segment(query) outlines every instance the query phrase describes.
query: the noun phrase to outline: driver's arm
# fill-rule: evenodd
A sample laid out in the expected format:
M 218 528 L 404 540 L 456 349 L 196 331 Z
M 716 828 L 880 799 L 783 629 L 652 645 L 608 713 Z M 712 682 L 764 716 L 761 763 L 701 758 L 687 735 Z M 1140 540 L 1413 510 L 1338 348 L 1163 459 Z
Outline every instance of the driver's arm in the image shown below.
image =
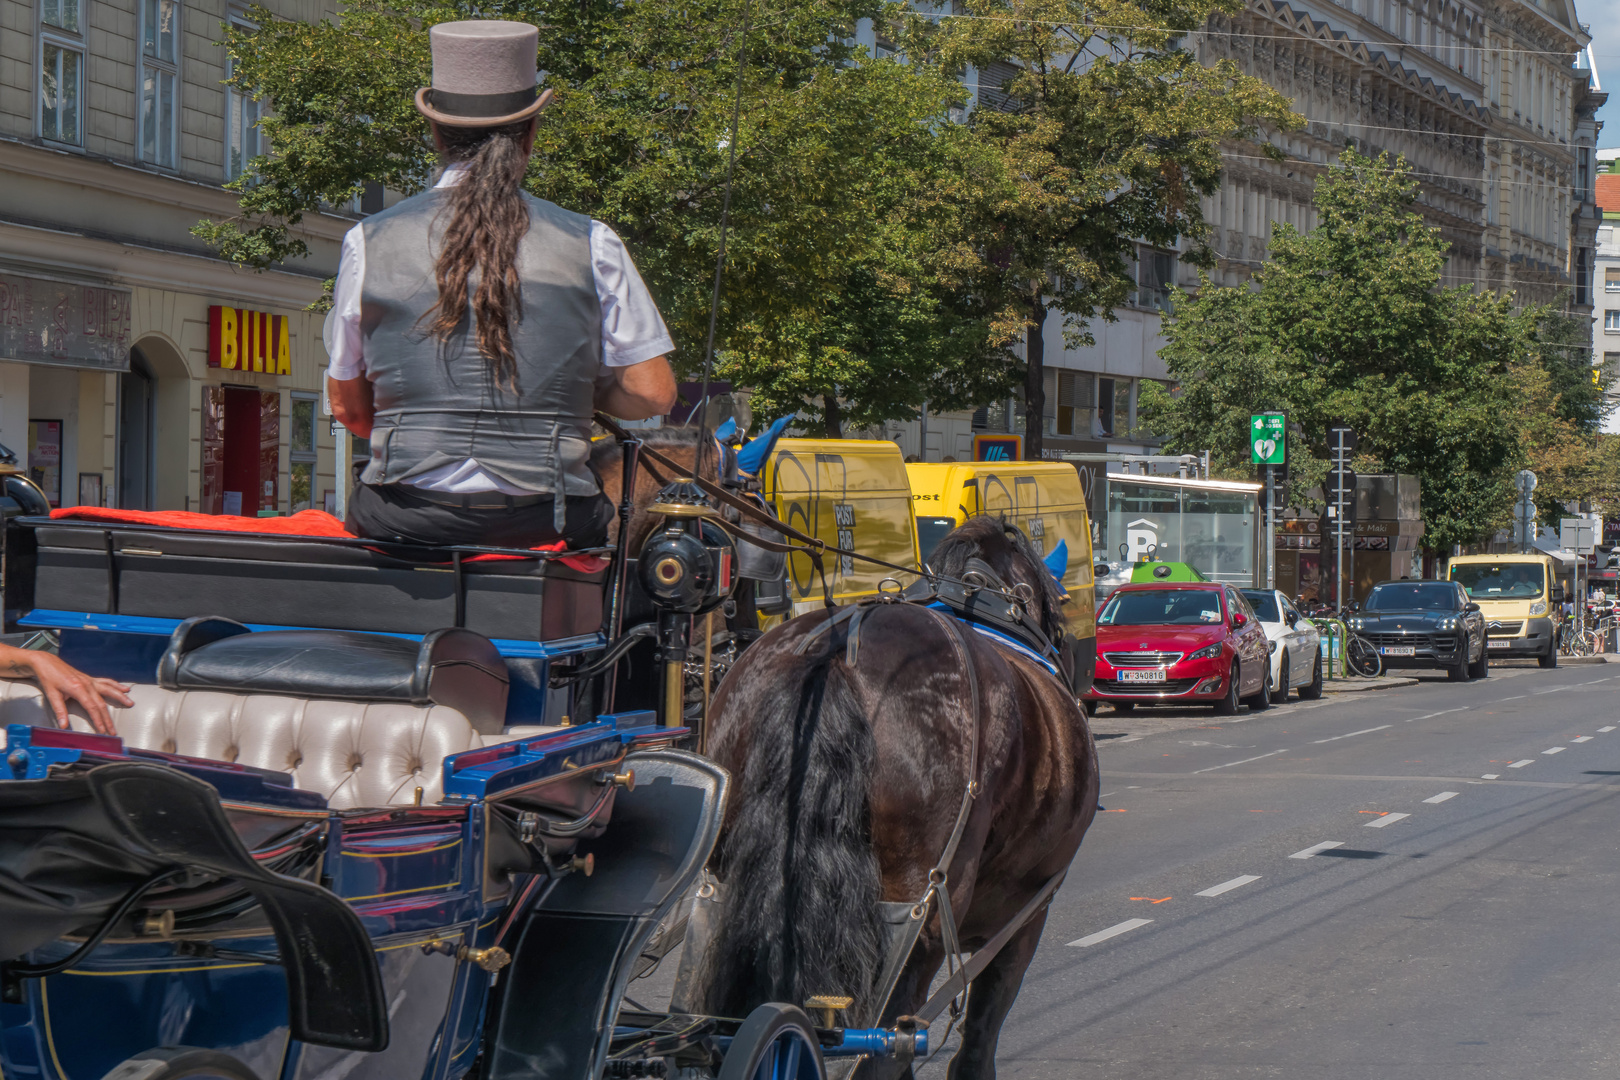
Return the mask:
M 363 374 L 355 379 L 339 380 L 328 377 L 327 384 L 328 397 L 334 418 L 351 432 L 363 438 L 370 438 L 374 421 L 373 387 L 369 378 Z
M 666 354 L 629 366 L 605 368 L 603 379 L 596 384 L 595 407 L 612 416 L 626 420 L 640 420 L 662 415 L 674 408 L 677 398 L 677 385 Z M 366 401 L 369 409 L 369 391 Z

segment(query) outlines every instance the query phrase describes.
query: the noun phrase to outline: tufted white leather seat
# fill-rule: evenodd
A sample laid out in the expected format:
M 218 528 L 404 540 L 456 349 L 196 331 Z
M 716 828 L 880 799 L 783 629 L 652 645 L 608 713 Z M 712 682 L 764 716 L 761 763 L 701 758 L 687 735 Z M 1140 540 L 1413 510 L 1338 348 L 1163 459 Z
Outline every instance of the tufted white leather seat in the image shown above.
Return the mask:
M 118 733 L 129 746 L 291 773 L 295 787 L 322 793 L 334 809 L 413 804 L 419 786 L 423 805 L 435 803 L 442 797 L 442 761 L 450 754 L 558 729 L 541 727 L 512 728 L 500 735 L 479 735 L 461 711 L 441 706 L 424 707 L 197 691 L 174 691 L 141 683 L 130 690 L 135 706 L 110 708 Z M 38 687 L 29 680 L 0 680 L 0 724 L 55 725 Z M 93 730 L 81 709 L 69 703 L 74 730 Z

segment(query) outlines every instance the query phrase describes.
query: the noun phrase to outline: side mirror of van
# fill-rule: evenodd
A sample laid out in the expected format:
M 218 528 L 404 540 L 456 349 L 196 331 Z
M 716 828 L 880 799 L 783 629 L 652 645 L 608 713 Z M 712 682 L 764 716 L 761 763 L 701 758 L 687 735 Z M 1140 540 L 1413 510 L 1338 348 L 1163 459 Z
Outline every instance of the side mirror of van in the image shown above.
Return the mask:
M 1551 599 L 1553 603 L 1563 603 L 1566 598 L 1565 590 L 1562 584 L 1558 584 L 1553 587 Z

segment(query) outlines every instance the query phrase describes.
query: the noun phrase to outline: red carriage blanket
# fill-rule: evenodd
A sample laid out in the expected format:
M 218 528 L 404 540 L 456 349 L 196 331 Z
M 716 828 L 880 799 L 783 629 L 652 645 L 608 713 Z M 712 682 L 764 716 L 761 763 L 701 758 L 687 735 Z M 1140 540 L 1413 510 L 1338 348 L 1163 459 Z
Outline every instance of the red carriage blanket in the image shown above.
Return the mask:
M 226 532 L 293 537 L 353 539 L 339 519 L 323 511 L 310 509 L 285 517 L 250 517 L 207 514 L 181 511 L 143 511 L 80 506 L 51 510 L 51 518 L 102 522 L 215 532 Z M 606 568 L 607 560 L 592 554 L 578 554 L 559 559 L 561 563 L 579 572 L 594 573 Z M 509 559 L 522 557 L 493 554 L 471 556 L 468 561 Z M 554 544 L 537 546 L 532 551 L 564 551 L 565 544 L 560 540 Z

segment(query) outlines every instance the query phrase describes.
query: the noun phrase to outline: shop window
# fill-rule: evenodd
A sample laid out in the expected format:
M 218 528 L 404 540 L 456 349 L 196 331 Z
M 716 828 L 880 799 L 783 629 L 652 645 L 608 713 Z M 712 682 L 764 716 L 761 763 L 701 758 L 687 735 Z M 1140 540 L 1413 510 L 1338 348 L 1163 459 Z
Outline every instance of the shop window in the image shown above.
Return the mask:
M 295 513 L 313 507 L 313 488 L 316 460 L 316 420 L 318 395 L 295 392 L 291 397 L 290 466 L 290 510 Z
M 62 481 L 63 422 L 59 420 L 30 419 L 28 423 L 28 476 L 45 495 L 51 508 L 62 506 Z
M 81 106 L 83 90 L 85 48 L 81 18 L 81 0 L 42 0 L 38 97 L 38 122 L 41 139 L 78 146 L 82 141 Z
M 180 6 L 177 0 L 142 0 L 142 45 L 139 81 L 139 146 L 141 160 L 166 168 L 176 168 L 179 106 L 178 45 L 180 34 Z
M 1057 381 L 1056 434 L 1067 436 L 1084 436 L 1089 434 L 1089 418 L 1092 402 L 1093 377 L 1088 373 L 1062 371 L 1058 373 Z
M 265 153 L 258 124 L 261 117 L 261 106 L 256 96 L 244 92 L 230 83 L 234 73 L 234 57 L 227 55 L 226 65 L 226 154 L 225 171 L 227 180 L 234 180 L 246 171 L 252 159 Z M 254 24 L 234 15 L 230 21 L 232 30 L 243 31 L 255 29 Z
M 117 506 L 124 509 L 150 510 L 154 508 L 156 397 L 155 379 L 142 351 L 137 348 L 131 352 L 130 369 L 119 376 L 119 402 L 117 452 Z
M 1116 386 L 1115 380 L 1110 378 L 1097 378 L 1097 425 L 1099 435 L 1110 436 L 1115 435 L 1114 417 Z

